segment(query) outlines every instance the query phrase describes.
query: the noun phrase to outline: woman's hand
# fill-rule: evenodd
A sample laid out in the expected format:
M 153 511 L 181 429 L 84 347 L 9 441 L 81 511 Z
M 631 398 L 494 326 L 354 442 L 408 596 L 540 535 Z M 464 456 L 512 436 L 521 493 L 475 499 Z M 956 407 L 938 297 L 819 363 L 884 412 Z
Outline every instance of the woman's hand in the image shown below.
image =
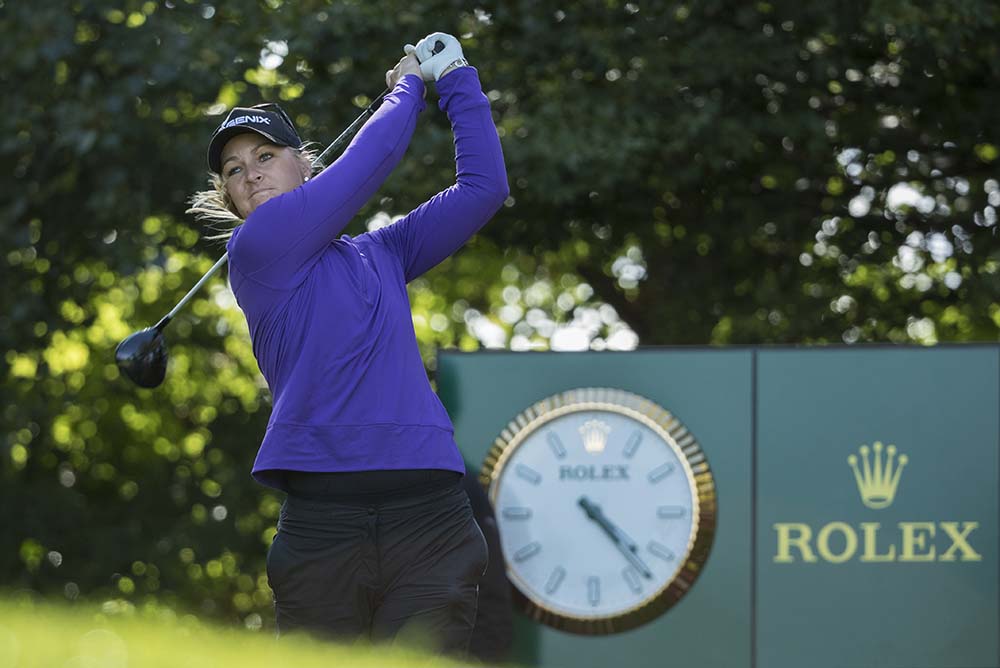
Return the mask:
M 416 55 L 420 64 L 420 69 L 425 82 L 440 80 L 444 76 L 459 67 L 470 65 L 464 57 L 461 45 L 458 39 L 449 34 L 441 32 L 434 32 L 421 39 L 415 46 L 408 44 L 404 46 L 404 53 Z
M 406 74 L 415 74 L 417 77 L 422 78 L 419 62 L 413 53 L 410 53 L 401 58 L 394 68 L 386 72 L 386 82 L 387 86 L 390 90 L 394 88 L 395 84 Z

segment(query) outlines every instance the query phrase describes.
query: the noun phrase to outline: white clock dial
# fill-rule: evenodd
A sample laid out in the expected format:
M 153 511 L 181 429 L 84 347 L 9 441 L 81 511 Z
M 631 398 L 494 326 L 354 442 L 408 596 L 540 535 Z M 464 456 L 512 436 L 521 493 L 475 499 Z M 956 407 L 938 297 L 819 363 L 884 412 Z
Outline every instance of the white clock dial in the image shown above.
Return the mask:
M 709 473 L 695 441 L 673 416 L 637 396 L 614 390 L 590 390 L 553 403 L 547 411 L 544 402 L 531 411 L 535 419 L 514 421 L 522 426 L 515 432 L 508 427 L 509 438 L 498 442 L 493 463 L 484 472 L 496 516 L 509 578 L 532 606 L 571 631 L 582 622 L 584 632 L 606 632 L 640 624 L 649 614 L 635 614 L 664 596 L 695 548 L 703 512 L 697 475 Z M 586 396 L 599 392 L 603 401 L 572 401 Z M 691 452 L 697 451 L 694 470 L 684 445 Z M 599 621 L 618 620 L 618 625 L 599 625 Z

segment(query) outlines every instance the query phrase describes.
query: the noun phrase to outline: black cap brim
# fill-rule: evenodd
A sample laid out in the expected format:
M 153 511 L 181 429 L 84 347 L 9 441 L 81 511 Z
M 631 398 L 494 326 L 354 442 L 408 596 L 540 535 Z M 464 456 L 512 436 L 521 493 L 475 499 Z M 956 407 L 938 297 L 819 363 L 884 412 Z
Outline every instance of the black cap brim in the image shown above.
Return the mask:
M 259 129 L 248 125 L 238 125 L 224 129 L 212 137 L 208 151 L 208 163 L 211 170 L 217 174 L 221 174 L 221 154 L 227 142 L 236 135 L 250 132 L 255 133 L 265 138 L 273 144 L 281 146 L 288 146 L 287 143 L 278 139 L 274 136 Z

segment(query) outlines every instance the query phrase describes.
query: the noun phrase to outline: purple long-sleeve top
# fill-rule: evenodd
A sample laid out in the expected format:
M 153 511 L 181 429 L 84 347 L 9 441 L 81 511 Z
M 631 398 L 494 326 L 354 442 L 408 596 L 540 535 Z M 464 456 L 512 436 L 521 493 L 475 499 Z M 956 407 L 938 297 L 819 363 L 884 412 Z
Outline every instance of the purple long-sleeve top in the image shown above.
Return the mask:
M 457 181 L 393 224 L 356 236 L 341 235 L 343 229 L 399 162 L 411 138 L 418 115 L 424 108 L 424 84 L 417 75 L 404 75 L 337 161 L 300 187 L 264 202 L 236 229 L 228 243 L 230 284 L 248 321 L 255 357 L 273 395 L 273 410 L 253 468 L 254 478 L 266 485 L 281 487 L 281 470 L 321 472 L 416 469 L 441 469 L 465 472 L 449 417 L 431 388 L 416 343 L 406 285 L 453 253 L 491 218 L 507 197 L 508 187 L 500 144 L 476 70 L 463 66 L 437 82 L 441 109 L 447 113 L 455 136 Z

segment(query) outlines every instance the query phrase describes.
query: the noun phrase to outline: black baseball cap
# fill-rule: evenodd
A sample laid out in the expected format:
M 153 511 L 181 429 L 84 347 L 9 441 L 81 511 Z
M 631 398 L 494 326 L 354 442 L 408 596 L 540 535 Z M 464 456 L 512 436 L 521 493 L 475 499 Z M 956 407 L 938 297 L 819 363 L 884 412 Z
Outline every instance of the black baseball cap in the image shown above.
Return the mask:
M 215 131 L 212 136 L 208 150 L 208 164 L 211 170 L 217 174 L 221 172 L 221 155 L 224 145 L 235 135 L 248 132 L 257 133 L 276 145 L 300 148 L 303 142 L 287 114 L 276 103 L 265 103 L 249 107 L 234 107 Z

